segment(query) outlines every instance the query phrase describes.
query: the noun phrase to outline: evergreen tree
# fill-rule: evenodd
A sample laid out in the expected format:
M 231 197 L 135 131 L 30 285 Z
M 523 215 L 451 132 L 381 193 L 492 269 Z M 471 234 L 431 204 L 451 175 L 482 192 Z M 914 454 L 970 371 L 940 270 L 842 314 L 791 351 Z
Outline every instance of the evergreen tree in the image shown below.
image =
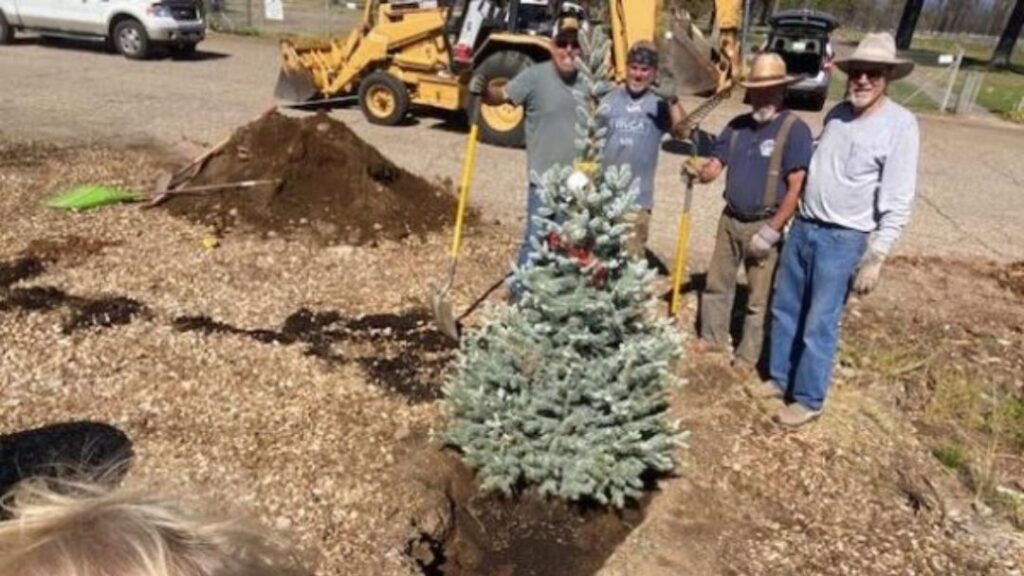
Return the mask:
M 668 321 L 655 319 L 656 300 L 648 288 L 654 274 L 644 259 L 630 258 L 624 248 L 639 187 L 627 166 L 599 169 L 605 133 L 600 116 L 600 96 L 608 91 L 608 39 L 597 29 L 591 34 L 582 34 L 585 58 L 577 63 L 586 90 L 577 93 L 576 166 L 556 166 L 543 175 L 540 195 L 544 204 L 531 262 L 514 273 L 524 292 L 514 305 L 491 312 L 488 323 L 464 338 L 457 369 L 446 386 L 451 420 L 446 439 L 460 448 L 468 465 L 477 470 L 483 489 L 498 489 L 508 494 L 530 484 L 542 493 L 572 500 L 590 499 L 620 507 L 641 494 L 645 472 L 665 472 L 674 468 L 673 450 L 680 435 L 664 421 L 672 366 L 679 353 L 679 336 Z

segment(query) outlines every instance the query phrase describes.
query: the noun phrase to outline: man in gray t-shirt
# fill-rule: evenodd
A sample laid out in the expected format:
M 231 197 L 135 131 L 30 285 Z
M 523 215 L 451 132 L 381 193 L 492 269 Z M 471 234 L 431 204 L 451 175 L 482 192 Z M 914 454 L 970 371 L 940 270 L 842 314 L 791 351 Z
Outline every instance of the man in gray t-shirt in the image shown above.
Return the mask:
M 646 245 L 650 218 L 654 200 L 654 179 L 662 138 L 676 126 L 683 126 L 684 113 L 675 97 L 668 101 L 652 91 L 658 68 L 658 56 L 655 44 L 649 41 L 639 41 L 632 46 L 627 55 L 627 73 L 626 84 L 613 90 L 603 100 L 603 119 L 609 131 L 603 152 L 603 167 L 628 165 L 639 189 L 638 203 L 640 210 L 636 219 L 634 231 L 627 245 L 627 250 L 636 257 L 642 256 Z
M 537 214 L 542 204 L 536 190 L 544 173 L 556 165 L 571 166 L 576 156 L 575 144 L 576 102 L 574 91 L 583 85 L 574 61 L 580 54 L 577 19 L 568 17 L 561 20 L 551 47 L 551 60 L 529 67 L 503 86 L 485 85 L 485 79 L 480 76 L 473 77 L 470 87 L 470 92 L 480 94 L 484 103 L 492 105 L 508 102 L 524 107 L 526 116 L 526 143 L 529 175 L 526 229 L 517 259 L 517 266 L 526 266 L 531 252 L 530 240 L 537 232 L 532 217 Z
M 839 323 L 850 288 L 862 294 L 875 289 L 883 261 L 908 220 L 915 191 L 919 149 L 919 130 L 913 114 L 886 96 L 887 84 L 910 73 L 914 63 L 896 57 L 895 42 L 889 33 L 867 34 L 852 55 L 835 63 L 847 76 L 847 99 L 827 114 L 819 144 L 810 162 L 806 187 L 799 208 L 799 216 L 789 233 L 780 258 L 773 301 L 768 390 L 777 396 L 787 395 L 792 402 L 780 409 L 775 420 L 787 426 L 800 426 L 816 418 L 823 409 L 839 339 Z

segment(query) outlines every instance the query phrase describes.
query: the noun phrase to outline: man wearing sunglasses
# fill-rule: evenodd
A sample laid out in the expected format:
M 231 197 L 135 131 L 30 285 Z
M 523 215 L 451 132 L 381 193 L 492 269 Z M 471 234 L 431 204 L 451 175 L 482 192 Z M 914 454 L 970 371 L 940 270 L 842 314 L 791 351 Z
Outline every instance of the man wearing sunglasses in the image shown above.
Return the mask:
M 573 91 L 582 88 L 582 82 L 577 71 L 575 60 L 580 54 L 578 18 L 565 15 L 557 24 L 551 48 L 551 57 L 549 61 L 532 66 L 521 72 L 505 85 L 489 84 L 479 74 L 472 79 L 469 88 L 471 93 L 480 95 L 485 104 L 495 105 L 507 102 L 524 107 L 526 116 L 526 145 L 528 164 L 528 189 L 526 230 L 517 258 L 517 265 L 521 267 L 528 263 L 531 250 L 530 239 L 537 233 L 533 218 L 542 206 L 537 191 L 543 174 L 556 165 L 572 166 L 576 153 L 574 142 L 577 103 Z M 513 298 L 518 287 L 512 285 Z
M 649 41 L 637 41 L 627 53 L 627 75 L 625 85 L 615 89 L 603 99 L 604 119 L 609 130 L 603 152 L 603 163 L 605 167 L 628 165 L 639 186 L 638 204 L 640 209 L 637 214 L 633 233 L 627 243 L 627 251 L 635 257 L 644 256 L 654 199 L 654 179 L 661 142 L 665 133 L 672 131 L 674 126 L 682 127 L 685 114 L 675 97 L 664 98 L 655 93 L 652 88 L 657 76 L 659 58 L 656 45 Z
M 777 422 L 796 428 L 820 416 L 828 389 L 838 341 L 840 320 L 849 291 L 866 294 L 876 287 L 883 262 L 909 218 L 916 185 L 919 145 L 918 125 L 912 113 L 885 96 L 888 84 L 911 73 L 914 63 L 896 57 L 895 40 L 887 33 L 868 34 L 850 56 L 835 63 L 847 76 L 847 100 L 833 108 L 825 118 L 823 131 L 809 167 L 807 184 L 799 206 L 799 213 L 782 250 L 772 307 L 769 370 L 771 381 L 764 383 L 764 394 L 793 400 L 774 416 Z

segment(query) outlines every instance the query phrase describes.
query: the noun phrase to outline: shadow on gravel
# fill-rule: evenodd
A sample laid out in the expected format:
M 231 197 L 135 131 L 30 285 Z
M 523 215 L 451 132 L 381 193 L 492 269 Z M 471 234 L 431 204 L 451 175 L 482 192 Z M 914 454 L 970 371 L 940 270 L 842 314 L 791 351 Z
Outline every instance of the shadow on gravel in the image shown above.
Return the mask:
M 203 315 L 178 317 L 173 320 L 174 329 L 181 332 L 197 332 L 205 334 L 226 334 L 244 336 L 263 343 L 284 344 L 305 344 L 305 354 L 333 363 L 357 362 L 374 384 L 404 397 L 412 404 L 428 402 L 441 398 L 441 379 L 444 368 L 454 355 L 456 345 L 431 326 L 429 314 L 423 310 L 413 310 L 397 314 L 385 313 L 346 318 L 336 311 L 316 312 L 303 308 L 292 314 L 276 329 L 252 329 L 240 328 Z

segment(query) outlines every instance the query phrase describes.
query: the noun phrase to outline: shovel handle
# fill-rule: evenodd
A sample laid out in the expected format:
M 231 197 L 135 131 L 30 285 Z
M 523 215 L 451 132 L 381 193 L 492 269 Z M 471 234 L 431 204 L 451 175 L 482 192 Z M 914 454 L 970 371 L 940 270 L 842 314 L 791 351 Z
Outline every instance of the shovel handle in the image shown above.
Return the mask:
M 451 258 L 457 258 L 461 245 L 464 220 L 466 207 L 475 164 L 476 152 L 479 131 L 476 111 L 470 111 L 470 128 L 460 181 L 454 233 L 451 248 Z M 478 108 L 480 104 L 478 99 L 472 106 Z
M 680 306 L 680 293 L 682 280 L 686 270 L 688 251 L 691 206 L 693 193 L 694 177 L 688 173 L 684 172 L 683 176 L 685 183 L 684 209 L 680 217 L 677 239 L 676 252 L 672 283 L 672 291 L 669 309 L 670 316 L 674 317 L 678 314 Z

